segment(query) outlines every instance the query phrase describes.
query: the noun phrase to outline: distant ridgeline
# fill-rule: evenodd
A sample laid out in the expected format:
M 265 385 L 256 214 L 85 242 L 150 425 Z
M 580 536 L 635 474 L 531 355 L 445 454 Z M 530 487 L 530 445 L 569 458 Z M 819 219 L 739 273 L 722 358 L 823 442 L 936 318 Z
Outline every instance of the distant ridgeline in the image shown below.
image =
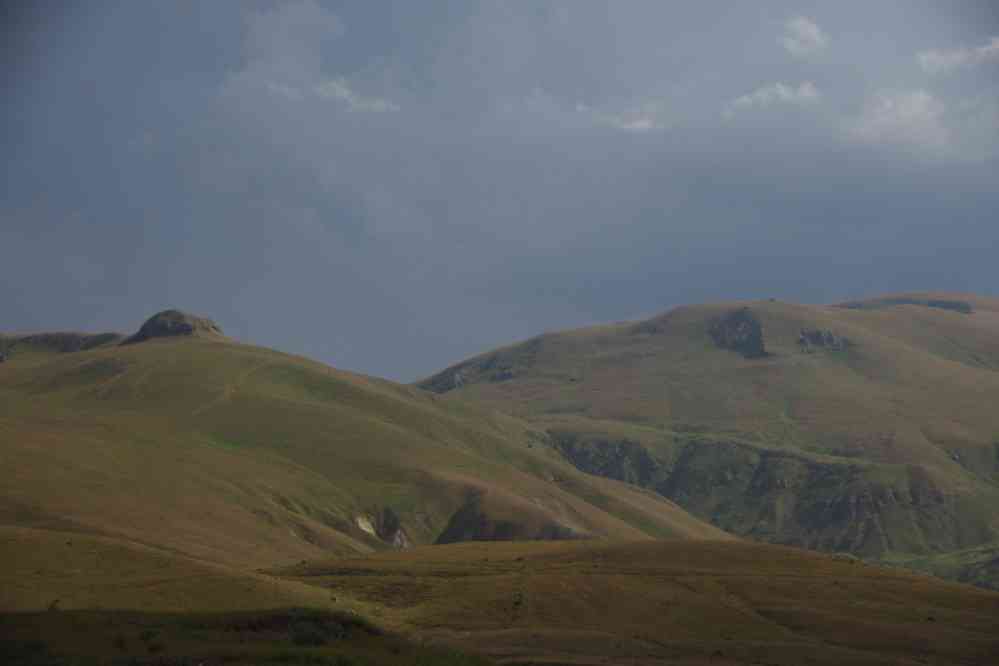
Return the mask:
M 842 308 L 867 310 L 878 309 L 902 305 L 913 305 L 948 310 L 965 314 L 971 314 L 974 310 L 969 302 L 959 300 L 924 298 L 902 297 L 889 297 L 877 299 L 847 302 L 837 305 Z
M 766 541 L 877 558 L 919 556 L 923 569 L 949 553 L 980 548 L 964 559 L 980 564 L 991 546 L 999 546 L 995 509 L 999 502 L 999 337 L 999 301 L 983 297 L 914 293 L 822 306 L 794 304 L 775 300 L 679 307 L 649 319 L 546 334 L 465 360 L 418 383 L 420 387 L 527 419 L 547 432 L 551 446 L 580 470 L 653 490 L 704 520 L 733 533 Z M 999 579 L 999 564 L 973 580 Z
M 124 344 L 132 344 L 156 338 L 184 336 L 224 337 L 221 328 L 210 319 L 196 316 L 174 309 L 169 309 L 155 314 L 145 322 L 135 334 L 128 336 L 116 332 L 92 333 L 68 332 L 46 332 L 18 335 L 0 335 L 0 362 L 22 356 L 73 353 Z

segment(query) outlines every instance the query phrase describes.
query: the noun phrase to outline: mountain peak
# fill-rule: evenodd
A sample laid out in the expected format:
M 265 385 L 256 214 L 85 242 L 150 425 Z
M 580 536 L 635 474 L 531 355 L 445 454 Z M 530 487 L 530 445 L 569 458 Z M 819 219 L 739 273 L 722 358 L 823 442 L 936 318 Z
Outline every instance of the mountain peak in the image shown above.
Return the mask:
M 223 335 L 221 328 L 211 319 L 197 316 L 175 309 L 168 309 L 155 314 L 146 321 L 135 334 L 128 338 L 123 344 L 132 344 L 156 338 L 190 336 L 209 336 L 214 337 Z

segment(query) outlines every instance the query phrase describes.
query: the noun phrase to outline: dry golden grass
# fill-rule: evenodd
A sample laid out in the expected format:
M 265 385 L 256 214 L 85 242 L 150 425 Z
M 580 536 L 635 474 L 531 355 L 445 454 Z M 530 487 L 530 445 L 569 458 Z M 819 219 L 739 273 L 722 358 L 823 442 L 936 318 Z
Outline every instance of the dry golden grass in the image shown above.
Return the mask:
M 580 473 L 545 446 L 538 445 L 530 427 L 513 418 L 446 403 L 420 390 L 345 372 L 276 352 L 221 340 L 188 338 L 17 359 L 0 365 L 0 515 L 0 525 L 47 527 L 115 537 L 237 567 L 261 567 L 335 554 L 362 553 L 390 546 L 359 527 L 359 518 L 374 520 L 385 508 L 395 512 L 412 543 L 432 543 L 471 494 L 479 496 L 488 515 L 516 522 L 527 536 L 552 523 L 586 534 L 636 538 L 656 536 L 722 537 L 722 533 L 652 493 Z
M 999 594 L 808 551 L 757 544 L 706 541 L 592 542 L 458 544 L 295 566 L 282 574 L 366 602 L 370 613 L 381 622 L 419 637 L 477 651 L 507 663 L 617 663 L 914 664 L 989 663 L 999 652 Z

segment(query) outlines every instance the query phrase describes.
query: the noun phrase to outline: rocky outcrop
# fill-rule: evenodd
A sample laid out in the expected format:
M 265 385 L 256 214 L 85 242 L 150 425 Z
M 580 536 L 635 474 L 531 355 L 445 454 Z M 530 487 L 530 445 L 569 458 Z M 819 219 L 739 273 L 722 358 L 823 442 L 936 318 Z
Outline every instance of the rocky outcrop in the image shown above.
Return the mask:
M 378 516 L 375 526 L 375 531 L 378 537 L 384 542 L 396 549 L 403 549 L 411 547 L 412 543 L 396 513 L 389 507 L 385 507 Z
M 589 473 L 644 487 L 651 487 L 660 481 L 665 471 L 663 466 L 640 443 L 626 439 L 614 440 L 603 438 L 584 438 L 574 433 L 561 431 L 550 431 L 552 445 L 578 468 Z
M 579 469 L 654 490 L 694 514 L 731 533 L 760 540 L 835 552 L 845 551 L 873 558 L 889 552 L 924 552 L 929 542 L 947 549 L 967 547 L 988 539 L 989 526 L 961 508 L 959 499 L 946 495 L 921 466 L 910 466 L 891 483 L 864 466 L 847 462 L 818 461 L 795 453 L 759 449 L 744 443 L 698 440 L 677 441 L 673 450 L 657 456 L 637 442 L 552 432 L 551 444 Z
M 837 335 L 829 330 L 803 328 L 799 334 L 798 343 L 802 351 L 806 353 L 812 353 L 818 350 L 845 351 L 854 345 L 849 338 Z
M 765 347 L 762 327 L 758 319 L 748 307 L 742 307 L 715 319 L 710 323 L 708 331 L 715 344 L 720 348 L 737 352 L 747 359 L 756 359 L 768 356 Z
M 405 549 L 411 547 L 412 543 L 396 513 L 390 507 L 385 507 L 373 517 L 363 514 L 355 517 L 354 521 L 357 528 L 369 535 L 376 538 L 395 549 Z
M 141 326 L 137 333 L 125 340 L 122 344 L 133 344 L 156 338 L 191 336 L 200 336 L 219 337 L 223 336 L 222 331 L 215 322 L 210 319 L 196 316 L 177 310 L 170 309 L 160 312 L 154 315 Z

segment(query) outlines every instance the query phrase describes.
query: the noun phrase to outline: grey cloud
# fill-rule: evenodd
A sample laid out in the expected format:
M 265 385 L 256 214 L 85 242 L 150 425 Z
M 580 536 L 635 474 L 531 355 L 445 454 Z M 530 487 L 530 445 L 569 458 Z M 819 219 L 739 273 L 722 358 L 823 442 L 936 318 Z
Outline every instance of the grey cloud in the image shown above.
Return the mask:
M 729 103 L 723 114 L 730 119 L 739 112 L 757 108 L 765 108 L 777 104 L 785 104 L 803 106 L 814 104 L 819 101 L 821 94 L 814 84 L 808 80 L 796 86 L 779 82 L 758 88 L 752 92 L 736 98 Z
M 784 33 L 779 41 L 789 54 L 798 57 L 810 56 L 825 49 L 829 43 L 829 38 L 813 20 L 803 16 L 797 16 L 786 21 L 784 27 Z
M 964 67 L 961 76 L 927 77 L 909 56 L 935 43 L 983 44 L 981 20 L 912 3 L 695 3 L 562 1 L 541 4 L 474 2 L 254 2 L 98 4 L 63 17 L 69 32 L 44 23 L 28 64 L 12 66 L 16 94 L 3 109 L 5 203 L 0 211 L 0 299 L 5 303 L 3 328 L 64 327 L 131 328 L 152 310 L 172 304 L 211 314 L 236 336 L 366 372 L 410 379 L 484 348 L 549 329 L 648 314 L 680 302 L 763 296 L 826 301 L 906 287 L 991 289 L 999 276 L 986 249 L 999 244 L 994 218 L 999 89 L 985 67 Z M 794 58 L 773 40 L 799 13 L 821 23 L 820 39 L 789 29 L 811 55 Z M 871 33 L 887 34 L 891 45 L 870 41 Z
M 948 50 L 930 50 L 917 53 L 917 61 L 925 72 L 932 74 L 944 74 L 952 72 L 957 69 L 990 63 L 999 62 L 999 36 L 995 36 L 987 43 L 981 46 L 971 48 L 965 47 Z

